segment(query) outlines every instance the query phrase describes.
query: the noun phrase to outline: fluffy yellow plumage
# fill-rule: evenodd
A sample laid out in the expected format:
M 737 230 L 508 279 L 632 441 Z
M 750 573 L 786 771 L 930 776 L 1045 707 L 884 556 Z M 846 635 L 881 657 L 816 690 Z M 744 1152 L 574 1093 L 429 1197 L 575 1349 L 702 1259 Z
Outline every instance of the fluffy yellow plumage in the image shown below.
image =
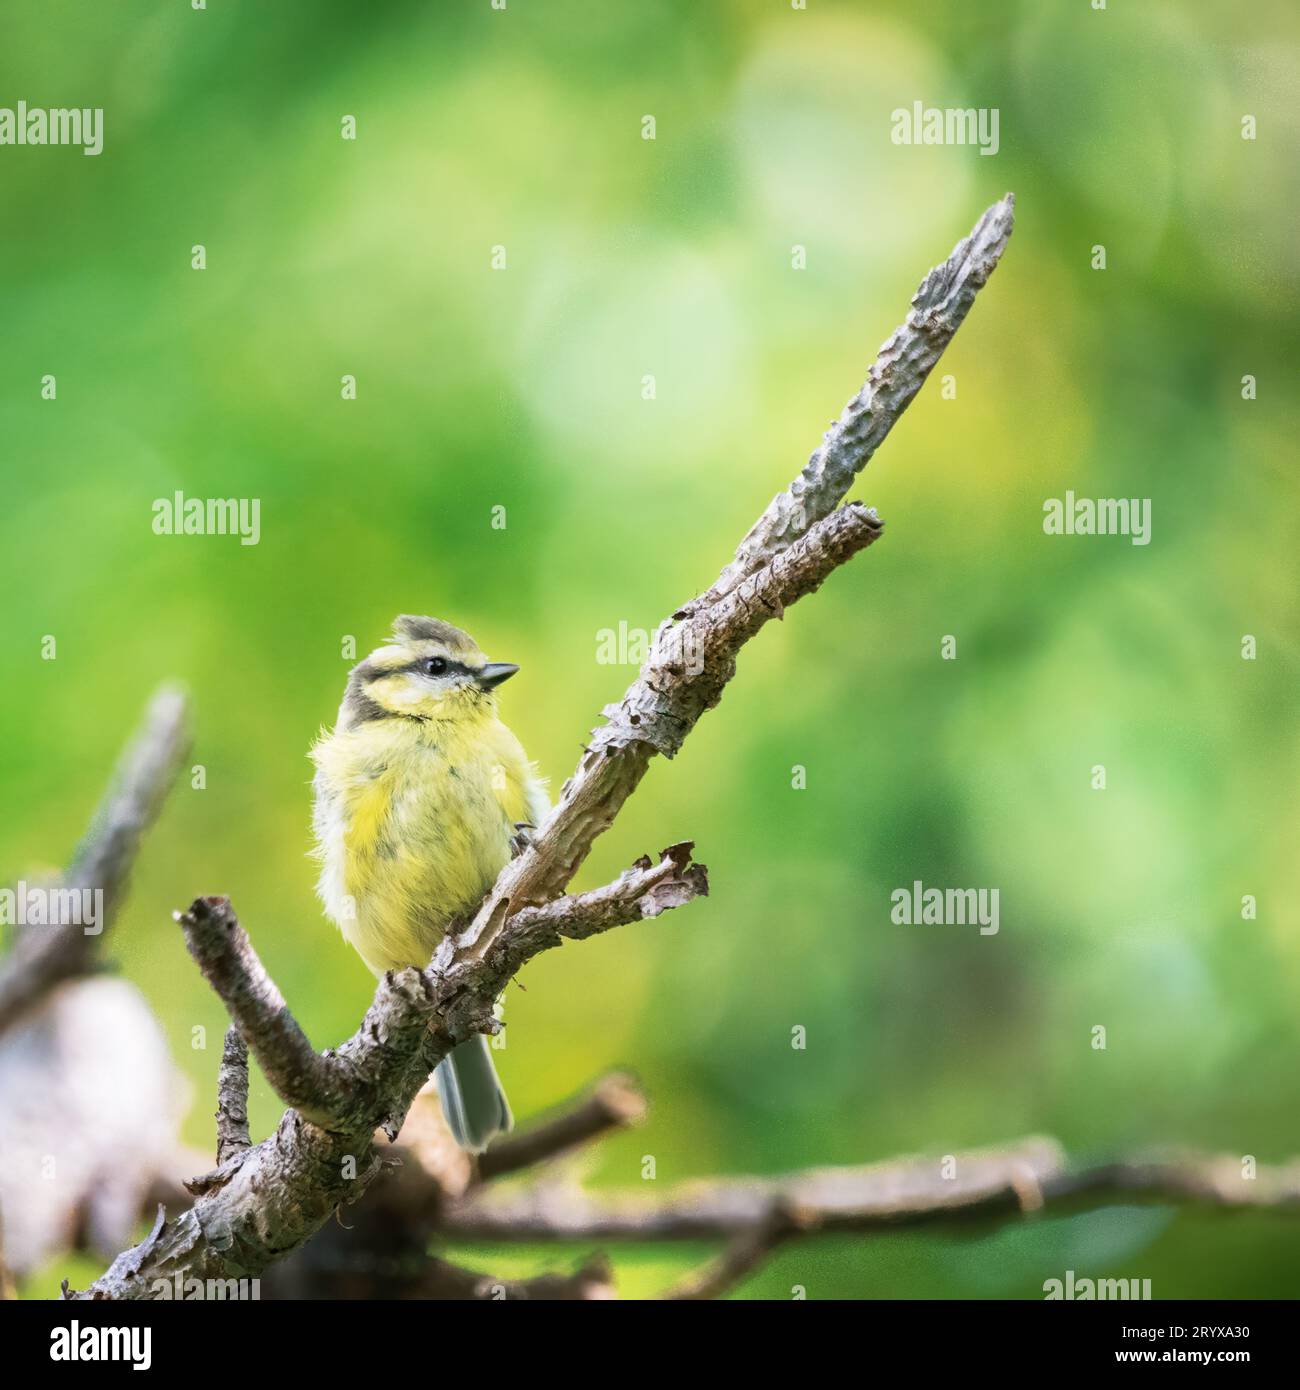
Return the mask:
M 328 913 L 374 973 L 406 965 L 426 966 L 449 922 L 473 910 L 510 857 L 519 836 L 540 823 L 549 806 L 544 785 L 512 732 L 497 718 L 495 688 L 518 668 L 488 661 L 466 633 L 432 618 L 400 617 L 390 643 L 372 653 L 351 672 L 335 729 L 318 740 L 311 755 L 316 765 L 314 827 L 322 866 L 318 890 Z M 502 1122 L 474 1125 L 474 1088 L 484 1077 L 466 1075 L 466 1066 L 492 1068 L 480 1038 L 454 1051 L 460 1077 L 440 1071 L 439 1084 L 452 1126 L 469 1148 L 487 1142 L 481 1130 L 504 1127 L 510 1117 L 497 1090 Z M 486 1116 L 489 1098 L 479 1097 Z

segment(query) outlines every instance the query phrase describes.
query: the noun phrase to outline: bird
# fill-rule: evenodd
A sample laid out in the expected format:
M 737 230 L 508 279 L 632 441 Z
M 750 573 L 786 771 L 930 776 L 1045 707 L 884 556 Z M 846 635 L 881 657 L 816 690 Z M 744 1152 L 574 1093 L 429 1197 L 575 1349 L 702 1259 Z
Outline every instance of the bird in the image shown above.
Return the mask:
M 489 661 L 469 634 L 446 622 L 425 616 L 397 616 L 390 639 L 350 670 L 335 727 L 322 731 L 312 747 L 314 855 L 321 861 L 317 891 L 327 913 L 375 976 L 405 966 L 426 967 L 445 934 L 473 913 L 507 862 L 530 840 L 550 809 L 546 783 L 512 731 L 497 716 L 497 689 L 519 671 L 514 663 Z M 462 1148 L 477 1154 L 513 1121 L 485 1036 L 477 1034 L 454 1048 L 435 1070 L 435 1082 L 450 1130 Z

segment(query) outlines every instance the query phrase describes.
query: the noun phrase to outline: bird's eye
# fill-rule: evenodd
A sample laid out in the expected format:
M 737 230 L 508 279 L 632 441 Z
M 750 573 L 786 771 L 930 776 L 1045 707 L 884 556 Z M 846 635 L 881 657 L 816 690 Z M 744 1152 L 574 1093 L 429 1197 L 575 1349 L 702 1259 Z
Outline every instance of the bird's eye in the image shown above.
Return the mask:
M 424 673 L 431 676 L 437 676 L 445 673 L 447 669 L 447 661 L 441 657 L 432 657 L 424 660 L 422 664 Z

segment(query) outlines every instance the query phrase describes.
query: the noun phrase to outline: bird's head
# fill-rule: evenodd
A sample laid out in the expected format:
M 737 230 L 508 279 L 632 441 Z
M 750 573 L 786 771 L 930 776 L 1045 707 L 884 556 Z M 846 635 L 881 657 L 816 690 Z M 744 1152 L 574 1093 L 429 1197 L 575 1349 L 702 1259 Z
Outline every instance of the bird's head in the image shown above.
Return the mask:
M 405 615 L 396 618 L 391 640 L 365 658 L 351 671 L 341 713 L 350 726 L 385 717 L 443 721 L 465 718 L 495 709 L 495 688 L 519 670 L 515 664 L 488 661 L 470 636 L 460 629 L 434 618 Z

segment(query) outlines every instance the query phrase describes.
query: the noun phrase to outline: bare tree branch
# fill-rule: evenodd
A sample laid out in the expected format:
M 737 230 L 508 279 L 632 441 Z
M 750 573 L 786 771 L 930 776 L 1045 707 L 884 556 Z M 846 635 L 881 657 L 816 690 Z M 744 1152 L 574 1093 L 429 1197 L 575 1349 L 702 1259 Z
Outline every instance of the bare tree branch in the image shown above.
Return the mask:
M 373 1149 L 373 1131 L 383 1125 L 392 1138 L 431 1069 L 459 1040 L 494 1026 L 492 1007 L 509 980 L 528 959 L 571 935 L 583 937 L 690 900 L 708 886 L 701 866 L 690 864 L 682 846 L 674 846 L 656 867 L 643 860 L 605 889 L 559 900 L 544 912 L 521 914 L 483 960 L 457 963 L 440 973 L 409 968 L 385 975 L 359 1032 L 333 1054 L 315 1055 L 267 974 L 225 899 L 200 899 L 179 917 L 192 953 L 223 1000 L 277 1093 L 301 1101 L 286 1112 L 274 1136 L 226 1158 L 217 1169 L 187 1184 L 198 1198 L 192 1208 L 154 1231 L 146 1242 L 119 1257 L 82 1297 L 148 1297 L 153 1281 L 185 1270 L 186 1277 L 211 1278 L 253 1275 L 306 1241 L 341 1204 L 356 1201 L 383 1168 Z M 321 1118 L 322 1124 L 305 1119 L 304 1111 Z
M 346 1101 L 339 1093 L 346 1090 L 346 1080 L 329 1060 L 318 1055 L 290 1012 L 284 998 L 263 967 L 226 898 L 212 897 L 197 899 L 186 912 L 173 914 L 184 929 L 187 947 L 206 978 L 223 1001 L 241 1037 L 250 1043 L 260 1065 L 279 1097 L 308 1120 L 333 1128 Z
M 386 1157 L 384 1176 L 338 1221 L 330 1222 L 299 1250 L 263 1273 L 262 1297 L 302 1299 L 466 1297 L 466 1287 L 452 1288 L 430 1270 L 429 1248 L 437 1241 L 443 1211 L 472 1184 L 474 1163 L 448 1131 L 435 1088 L 426 1084 L 410 1108 L 397 1141 Z M 479 1182 L 553 1159 L 640 1117 L 645 1101 L 628 1078 L 612 1074 L 602 1079 L 588 1096 L 494 1146 L 482 1159 Z M 575 1276 L 564 1274 L 558 1285 L 530 1284 L 529 1297 L 564 1297 Z M 483 1278 L 472 1274 L 470 1295 Z M 495 1286 L 505 1281 L 493 1281 L 492 1297 L 503 1296 Z M 599 1296 L 613 1296 L 608 1286 Z
M 423 972 L 410 968 L 385 975 L 360 1031 L 334 1053 L 317 1054 L 268 975 L 226 898 L 198 898 L 185 913 L 178 913 L 191 954 L 224 1003 L 280 1099 L 312 1123 L 335 1133 L 364 1133 L 403 1115 L 431 1068 L 459 1041 L 474 1031 L 493 1031 L 492 1005 L 512 976 L 528 959 L 569 939 L 581 939 L 683 904 L 708 891 L 706 866 L 691 863 L 689 842 L 665 849 L 658 865 L 644 857 L 611 884 L 588 893 L 564 897 L 515 915 L 509 933 L 484 960 L 468 960 Z M 418 1071 L 415 1087 L 393 1108 L 392 1084 L 405 1071 L 407 1080 Z M 453 1028 L 431 1026 L 437 1014 L 449 1019 Z
M 582 1102 L 529 1129 L 499 1139 L 479 1158 L 478 1179 L 484 1183 L 547 1162 L 640 1121 L 646 1113 L 645 1095 L 631 1078 L 621 1074 L 612 1074 L 601 1079 Z
M 70 1244 L 104 1254 L 119 1249 L 137 1224 L 144 1192 L 158 1185 L 175 1153 L 186 1087 L 169 1054 L 163 1032 L 139 992 L 125 980 L 101 974 L 104 932 L 120 912 L 143 832 L 153 820 L 190 746 L 186 702 L 180 692 L 166 687 L 156 693 L 118 761 L 110 784 L 68 871 L 47 885 L 47 923 L 20 927 L 0 968 L 0 1129 L 6 1161 L 0 1164 L 0 1202 L 8 1217 L 6 1262 L 21 1279 Z
M 624 924 L 655 917 L 665 910 L 684 905 L 697 896 L 708 896 L 707 866 L 690 862 L 694 844 L 689 841 L 664 848 L 657 864 L 645 855 L 609 885 L 586 893 L 557 898 L 544 905 L 520 910 L 511 920 L 511 935 L 517 947 L 536 945 L 539 950 L 559 944 L 562 939 L 580 940 Z
M 109 914 L 116 910 L 145 831 L 151 825 L 191 744 L 187 701 L 178 687 L 166 686 L 156 692 L 146 712 L 143 724 L 116 769 L 114 780 L 68 870 L 65 881 L 71 886 L 103 889 Z
M 780 1246 L 805 1231 L 800 1212 L 777 1201 L 767 1214 L 751 1227 L 733 1236 L 717 1259 L 664 1292 L 661 1297 L 666 1301 L 702 1301 L 720 1298 L 740 1285 L 761 1267 Z
M 682 1184 L 661 1194 L 588 1192 L 576 1185 L 544 1181 L 522 1189 L 472 1188 L 457 1201 L 428 1174 L 411 1174 L 404 1191 L 380 1188 L 367 1200 L 372 1236 L 387 1224 L 421 1255 L 429 1241 L 551 1242 L 720 1240 L 724 1248 L 715 1259 L 672 1286 L 661 1297 L 676 1300 L 717 1299 L 741 1285 L 785 1244 L 827 1233 L 869 1233 L 924 1226 L 982 1230 L 1047 1211 L 1056 1214 L 1138 1203 L 1269 1210 L 1300 1216 L 1300 1161 L 1255 1169 L 1236 1157 L 1183 1152 L 1149 1154 L 1085 1167 L 1071 1167 L 1055 1140 L 1032 1137 L 995 1148 L 953 1155 L 899 1159 L 873 1165 L 802 1171 L 775 1178 L 737 1177 Z M 512 1140 L 546 1158 L 550 1124 Z M 355 1248 L 340 1262 L 345 1269 L 359 1258 Z M 373 1203 L 391 1210 L 377 1216 Z
M 1191 1153 L 1140 1156 L 1071 1171 L 1059 1146 L 1051 1139 L 1027 1138 L 1001 1148 L 942 1158 L 909 1158 L 876 1165 L 811 1170 L 776 1178 L 741 1177 L 688 1183 L 660 1195 L 591 1193 L 578 1188 L 476 1189 L 443 1215 L 443 1231 L 450 1237 L 490 1241 L 735 1239 L 741 1237 L 770 1245 L 796 1234 L 881 1231 L 921 1225 L 1011 1220 L 1043 1210 L 1072 1211 L 1130 1203 L 1200 1205 L 1228 1209 L 1270 1209 L 1300 1215 L 1300 1160 L 1260 1168 L 1247 1177 L 1240 1157 Z
M 860 466 L 919 387 L 992 268 L 1010 231 L 1010 202 L 991 210 L 951 258 L 924 281 L 911 316 L 887 344 L 855 412 L 865 426 L 846 425 L 808 506 L 788 518 L 722 590 L 681 610 L 661 626 L 653 651 L 621 702 L 604 710 L 606 719 L 532 844 L 506 866 L 464 935 L 444 939 L 428 969 L 391 972 L 381 981 L 361 1029 L 334 1053 L 315 1054 L 260 965 L 224 899 L 199 899 L 181 919 L 190 948 L 278 1093 L 290 1106 L 274 1137 L 229 1159 L 205 1183 L 193 1208 L 117 1259 L 86 1296 L 141 1297 L 161 1271 L 201 1277 L 253 1273 L 302 1244 L 341 1202 L 355 1200 L 378 1172 L 372 1133 L 380 1125 L 393 1138 L 433 1064 L 473 1032 L 495 1032 L 494 1003 L 509 980 L 537 952 L 681 904 L 707 889 L 706 875 L 676 846 L 655 866 L 641 862 L 609 888 L 554 901 L 639 782 L 653 754 L 673 755 L 704 712 L 718 703 L 742 645 L 882 533 L 879 517 L 858 502 L 836 507 L 856 468 L 841 480 L 840 458 Z
M 103 918 L 89 935 L 82 924 L 31 926 L 22 931 L 0 967 L 0 1032 L 60 982 L 92 972 L 102 931 L 115 917 L 144 831 L 154 818 L 190 745 L 186 699 L 178 689 L 166 687 L 156 693 L 136 734 L 122 756 L 110 786 L 60 886 L 68 890 L 102 890 Z
M 769 505 L 711 589 L 676 612 L 661 628 L 639 677 L 618 705 L 605 708 L 606 719 L 557 805 L 527 850 L 504 870 L 461 942 L 461 951 L 480 955 L 512 909 L 546 900 L 562 890 L 643 776 L 648 759 L 656 752 L 672 757 L 700 716 L 717 703 L 734 670 L 735 653 L 762 624 L 820 585 L 830 571 L 880 535 L 881 524 L 873 511 L 854 504 L 835 510 L 856 477 L 923 384 L 997 264 L 1012 232 L 1014 200 L 1011 194 L 990 208 L 944 264 L 930 271 L 912 300 L 912 312 L 882 347 L 862 389 L 851 400 L 799 477 Z
M 855 1231 L 879 1229 L 965 1213 L 1006 1201 L 1019 1209 L 1021 1191 L 1036 1190 L 1065 1169 L 1061 1148 L 1050 1139 L 1028 1138 L 1002 1148 L 954 1156 L 948 1168 L 940 1158 L 906 1158 L 875 1165 L 807 1170 L 778 1177 L 745 1176 L 693 1181 L 658 1194 L 589 1192 L 579 1187 L 477 1188 L 443 1214 L 443 1230 L 451 1237 L 490 1241 L 728 1239 L 769 1226 L 776 1216 L 798 1214 L 798 1229 L 809 1231 Z
M 216 1156 L 218 1165 L 251 1147 L 247 1109 L 249 1081 L 247 1048 L 236 1026 L 232 1024 L 226 1031 L 218 1079 L 217 1140 Z
M 1132 1201 L 1153 1204 L 1177 1203 L 1227 1209 L 1278 1209 L 1300 1216 L 1300 1158 L 1282 1165 L 1259 1165 L 1249 1177 L 1242 1156 L 1205 1154 L 1190 1151 L 1141 1155 L 1060 1175 L 1047 1183 L 1042 1194 L 1044 1204 L 1069 1205 L 1082 1208 Z
M 673 629 L 671 620 L 660 629 L 653 650 L 620 704 L 605 707 L 606 723 L 595 732 L 574 776 L 565 784 L 559 802 L 524 852 L 505 868 L 468 929 L 457 942 L 443 944 L 455 960 L 480 959 L 495 940 L 510 913 L 545 901 L 564 890 L 599 834 L 606 830 L 640 781 L 653 754 L 674 755 L 705 710 L 714 707 L 735 670 L 735 653 L 764 625 L 802 597 L 815 591 L 831 571 L 878 538 L 883 526 L 874 511 L 855 502 L 820 521 L 718 603 Z
M 833 511 L 914 398 L 972 307 L 976 296 L 998 264 L 1013 229 L 1014 195 L 1010 194 L 989 208 L 945 263 L 930 271 L 913 297 L 910 315 L 882 346 L 861 390 L 850 400 L 788 490 L 777 495 L 738 547 L 735 557 L 708 592 L 684 606 L 683 616 L 710 606 L 803 535 L 808 528 Z
M 432 1241 L 552 1242 L 717 1240 L 724 1243 L 720 1255 L 661 1294 L 668 1300 L 719 1298 L 742 1284 L 785 1244 L 828 1233 L 868 1233 L 923 1226 L 985 1229 L 1047 1211 L 1065 1213 L 1137 1202 L 1272 1210 L 1300 1214 L 1300 1162 L 1253 1171 L 1235 1157 L 1173 1152 L 1072 1169 L 1055 1140 L 1029 1137 L 997 1148 L 953 1155 L 900 1159 L 874 1165 L 802 1171 L 775 1178 L 736 1177 L 683 1184 L 661 1194 L 586 1192 L 580 1186 L 544 1180 L 524 1189 L 469 1188 L 458 1201 L 435 1171 L 404 1163 L 397 1179 L 386 1179 L 365 1199 L 352 1246 L 331 1228 L 302 1252 L 308 1258 L 327 1235 L 331 1243 L 324 1258 L 315 1257 L 312 1281 L 300 1279 L 284 1290 L 272 1279 L 272 1296 L 366 1296 L 409 1297 L 424 1268 L 424 1252 Z M 545 1160 L 553 1122 L 545 1122 L 509 1141 Z M 394 1284 L 393 1251 L 405 1282 Z M 376 1263 L 376 1249 L 384 1252 L 383 1274 Z

